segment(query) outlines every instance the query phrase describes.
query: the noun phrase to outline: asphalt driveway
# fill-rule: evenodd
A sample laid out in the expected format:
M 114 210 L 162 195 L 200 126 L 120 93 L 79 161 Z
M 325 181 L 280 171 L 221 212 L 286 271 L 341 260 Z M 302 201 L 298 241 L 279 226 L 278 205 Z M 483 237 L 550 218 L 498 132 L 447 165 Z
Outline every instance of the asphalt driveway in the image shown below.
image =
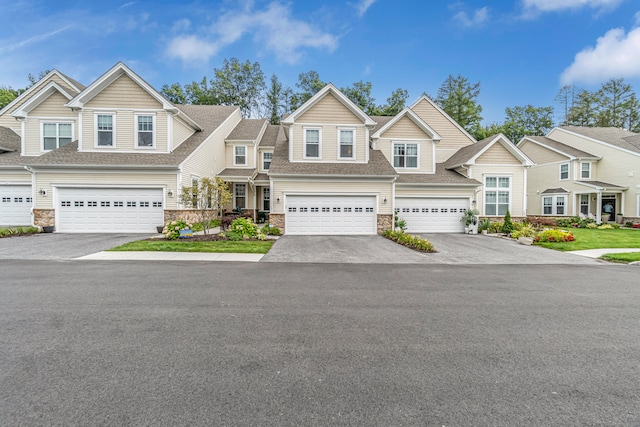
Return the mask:
M 106 250 L 125 243 L 146 238 L 151 235 L 149 233 L 137 234 L 83 234 L 43 233 L 18 237 L 0 238 L 0 259 L 58 260 L 72 259 Z
M 435 245 L 437 253 L 427 254 L 414 251 L 390 241 L 380 236 L 283 236 L 273 246 L 269 253 L 264 256 L 261 262 L 345 263 L 386 264 L 562 264 L 607 264 L 601 261 L 533 246 L 526 246 L 510 240 L 480 235 L 452 234 L 428 234 L 423 236 Z

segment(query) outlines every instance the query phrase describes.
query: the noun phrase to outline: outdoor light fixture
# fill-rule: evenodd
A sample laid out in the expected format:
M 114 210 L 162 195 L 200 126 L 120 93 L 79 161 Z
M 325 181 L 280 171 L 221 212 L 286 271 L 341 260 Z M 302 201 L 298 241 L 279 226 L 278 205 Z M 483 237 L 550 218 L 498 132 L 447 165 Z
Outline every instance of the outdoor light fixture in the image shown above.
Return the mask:
M 280 197 L 277 197 L 276 199 L 277 203 L 280 203 Z
M 385 196 L 383 199 L 383 203 L 387 203 L 387 199 Z
M 173 197 L 173 193 L 172 190 L 168 190 L 167 192 L 167 196 L 169 197 Z
M 45 189 L 40 189 L 39 192 L 40 195 L 45 196 L 46 196 L 47 193 Z

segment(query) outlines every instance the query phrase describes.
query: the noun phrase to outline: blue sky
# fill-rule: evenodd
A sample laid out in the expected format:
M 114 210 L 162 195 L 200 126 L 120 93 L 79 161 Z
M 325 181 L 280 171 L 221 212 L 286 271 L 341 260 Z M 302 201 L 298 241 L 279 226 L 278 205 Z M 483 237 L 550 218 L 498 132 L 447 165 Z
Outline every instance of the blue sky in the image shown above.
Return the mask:
M 299 73 L 315 69 L 322 79 L 343 87 L 359 80 L 372 82 L 376 101 L 382 104 L 394 89 L 399 87 L 409 90 L 411 103 L 424 92 L 435 95 L 442 81 L 450 74 L 460 74 L 481 83 L 480 101 L 486 123 L 504 120 L 504 107 L 518 105 L 554 105 L 554 98 L 563 83 L 573 83 L 582 88 L 594 90 L 611 77 L 623 77 L 640 92 L 640 3 L 636 0 L 532 0 L 404 1 L 400 0 L 302 1 L 148 1 L 0 0 L 3 22 L 0 30 L 0 84 L 18 88 L 27 85 L 27 74 L 54 67 L 87 85 L 118 61 L 124 62 L 158 89 L 165 83 L 187 83 L 213 74 L 213 68 L 221 66 L 224 58 L 258 61 L 268 78 L 273 72 L 287 85 L 294 86 Z

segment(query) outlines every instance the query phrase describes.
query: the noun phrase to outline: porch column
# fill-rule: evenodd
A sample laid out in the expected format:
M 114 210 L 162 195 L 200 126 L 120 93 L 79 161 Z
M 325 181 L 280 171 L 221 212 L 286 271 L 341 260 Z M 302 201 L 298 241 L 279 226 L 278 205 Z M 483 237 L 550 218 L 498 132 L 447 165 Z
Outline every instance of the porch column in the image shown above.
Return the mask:
M 626 191 L 620 193 L 620 206 L 618 212 L 617 211 L 616 214 L 619 212 L 622 213 L 624 218 L 625 210 L 625 197 Z
M 602 207 L 602 193 L 601 191 L 597 191 L 596 211 L 596 221 L 599 225 L 602 221 L 602 217 L 601 215 Z

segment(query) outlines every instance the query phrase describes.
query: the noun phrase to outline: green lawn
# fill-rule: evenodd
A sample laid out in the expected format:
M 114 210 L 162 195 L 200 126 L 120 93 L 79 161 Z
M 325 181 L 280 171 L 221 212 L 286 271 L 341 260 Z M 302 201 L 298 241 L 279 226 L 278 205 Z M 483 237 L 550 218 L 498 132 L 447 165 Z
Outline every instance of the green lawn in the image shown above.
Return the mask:
M 601 259 L 614 262 L 624 263 L 628 263 L 638 261 L 640 261 L 640 252 L 633 252 L 629 253 L 606 254 L 601 257 Z
M 575 241 L 571 242 L 545 243 L 536 243 L 536 245 L 552 249 L 563 251 L 568 251 L 592 249 L 607 248 L 640 248 L 640 229 L 616 229 L 604 230 L 580 228 L 563 229 L 574 233 Z
M 156 240 L 145 240 L 135 241 L 110 249 L 110 251 L 154 251 L 177 252 L 203 252 L 226 253 L 241 253 L 266 254 L 270 249 L 274 242 L 273 240 L 259 241 L 227 241 L 223 240 L 217 241 L 199 241 L 177 240 L 170 241 L 162 239 Z

